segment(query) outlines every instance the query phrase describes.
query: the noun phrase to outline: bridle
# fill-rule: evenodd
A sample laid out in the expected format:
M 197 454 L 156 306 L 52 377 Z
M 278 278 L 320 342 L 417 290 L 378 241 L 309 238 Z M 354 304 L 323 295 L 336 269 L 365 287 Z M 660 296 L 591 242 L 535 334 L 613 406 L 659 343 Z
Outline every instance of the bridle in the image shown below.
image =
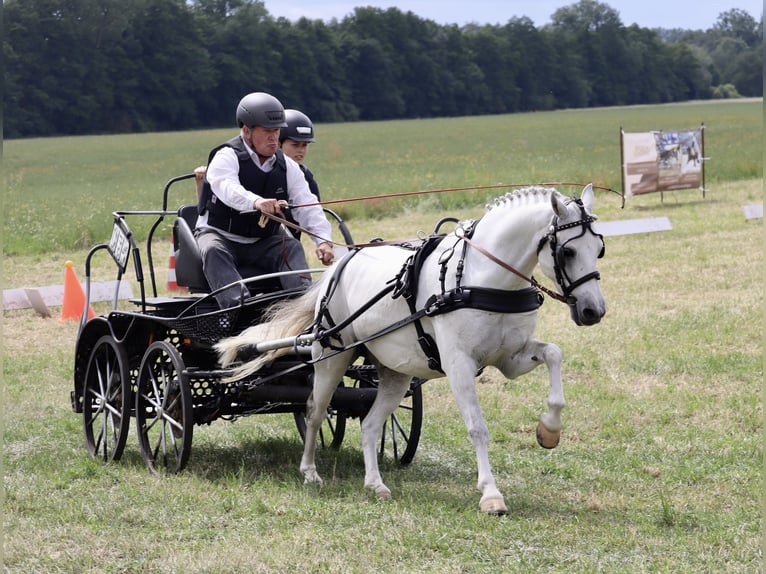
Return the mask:
M 537 248 L 538 257 L 547 241 L 550 246 L 554 264 L 554 271 L 557 282 L 561 288 L 567 303 L 572 304 L 577 300 L 572 295 L 573 290 L 592 279 L 600 280 L 600 272 L 594 271 L 586 274 L 576 280 L 572 280 L 566 270 L 567 248 L 568 243 L 583 236 L 588 232 L 600 238 L 602 246 L 597 258 L 603 258 L 605 254 L 605 246 L 603 235 L 594 231 L 591 224 L 595 221 L 594 217 L 588 214 L 580 198 L 572 198 L 569 203 L 574 202 L 579 207 L 582 219 L 558 226 L 558 216 L 554 215 L 548 233 L 541 238 Z M 581 233 L 566 240 L 563 244 L 559 245 L 557 234 L 559 231 L 581 227 Z

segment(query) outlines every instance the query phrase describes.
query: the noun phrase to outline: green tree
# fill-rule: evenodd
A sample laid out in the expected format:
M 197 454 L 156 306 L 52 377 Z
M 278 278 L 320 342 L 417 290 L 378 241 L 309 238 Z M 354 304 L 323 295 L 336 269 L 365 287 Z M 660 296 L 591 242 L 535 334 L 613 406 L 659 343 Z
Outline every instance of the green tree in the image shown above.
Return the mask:
M 696 47 L 704 52 L 706 61 L 710 61 L 709 72 L 712 87 L 724 84 L 732 84 L 736 86 L 736 92 L 746 96 L 763 96 L 763 54 L 762 50 L 763 24 L 762 19 L 757 21 L 748 13 L 739 9 L 733 9 L 719 14 L 716 24 L 710 30 L 683 33 L 678 41 L 687 43 Z
M 208 16 L 208 30 L 205 44 L 214 74 L 214 84 L 207 95 L 208 103 L 206 110 L 208 125 L 223 126 L 234 126 L 236 104 L 245 94 L 256 91 L 272 92 L 277 98 L 284 98 L 278 87 L 281 72 L 279 57 L 280 43 L 275 44 L 273 30 L 276 24 L 264 7 L 262 2 L 244 2 L 238 3 L 227 2 L 225 8 L 214 12 L 214 16 Z
M 631 64 L 624 41 L 625 30 L 617 12 L 607 5 L 593 0 L 582 0 L 576 4 L 556 10 L 552 17 L 552 28 L 556 33 L 563 34 L 569 41 L 570 48 L 580 54 L 581 69 L 587 79 L 589 86 L 589 105 L 614 105 L 624 103 L 628 100 L 628 89 Z
M 337 121 L 345 119 L 356 119 L 356 110 L 349 106 L 350 97 L 345 72 L 338 58 L 339 52 L 337 37 L 333 29 L 320 20 L 312 21 L 303 18 L 293 25 L 287 20 L 279 19 L 276 28 L 281 30 L 281 43 L 279 47 L 281 72 L 279 76 L 284 80 L 285 92 L 283 104 L 288 107 L 301 109 L 313 118 L 320 117 L 325 121 Z
M 670 67 L 668 72 L 675 77 L 673 96 L 673 101 L 683 101 L 691 99 L 698 99 L 710 97 L 710 76 L 689 45 L 683 42 L 669 46 L 672 52 Z
M 107 0 L 10 0 L 4 5 L 6 28 L 4 51 L 6 67 L 5 129 L 8 136 L 73 134 L 109 131 L 111 118 L 106 112 L 114 106 L 116 95 L 124 83 L 114 73 L 114 66 L 126 64 L 121 38 L 128 28 L 133 1 Z
M 374 120 L 388 119 L 401 117 L 405 109 L 405 103 L 398 88 L 393 67 L 387 59 L 386 54 L 378 40 L 374 39 L 362 39 L 353 37 L 347 39 L 343 45 L 343 52 L 345 56 L 345 65 L 349 75 L 352 99 L 359 113 L 361 119 Z
M 487 26 L 474 28 L 467 34 L 474 64 L 482 71 L 484 81 L 477 105 L 481 109 L 490 114 L 500 114 L 518 111 L 520 107 L 521 88 L 517 83 L 516 54 L 511 50 L 508 39 L 499 26 Z
M 139 8 L 133 21 L 132 32 L 133 48 L 136 52 L 135 57 L 140 64 L 135 73 L 135 87 L 130 93 L 132 97 L 131 107 L 142 123 L 138 129 L 147 130 L 187 129 L 204 125 L 205 114 L 198 104 L 197 93 L 210 88 L 214 85 L 214 76 L 208 52 L 203 41 L 199 24 L 183 0 L 139 0 Z
M 713 28 L 717 32 L 722 36 L 739 39 L 749 48 L 760 47 L 762 40 L 762 20 L 756 21 L 750 14 L 743 10 L 739 9 L 732 9 L 719 14 L 717 21 Z
M 633 25 L 626 28 L 613 8 L 595 0 L 583 0 L 555 11 L 550 24 L 538 29 L 529 18 L 514 18 L 501 26 L 443 25 L 397 9 L 358 8 L 341 21 L 273 19 L 262 0 L 6 0 L 3 45 L 5 62 L 4 127 L 5 137 L 179 129 L 233 125 L 235 103 L 249 91 L 273 92 L 287 106 L 305 110 L 316 122 L 484 114 L 559 108 L 660 102 L 712 97 L 714 86 L 733 85 L 715 92 L 756 96 L 763 94 L 762 22 L 738 9 L 723 12 L 709 31 L 650 30 Z

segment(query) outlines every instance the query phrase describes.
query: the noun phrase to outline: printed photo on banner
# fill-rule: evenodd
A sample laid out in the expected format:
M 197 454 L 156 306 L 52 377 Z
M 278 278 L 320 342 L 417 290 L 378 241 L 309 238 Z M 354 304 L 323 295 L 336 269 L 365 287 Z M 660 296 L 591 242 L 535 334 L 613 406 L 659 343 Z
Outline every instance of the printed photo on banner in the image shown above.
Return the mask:
M 703 126 L 698 129 L 682 131 L 655 131 L 640 133 L 628 133 L 621 130 L 623 184 L 625 195 L 629 196 L 668 190 L 699 188 L 703 186 Z

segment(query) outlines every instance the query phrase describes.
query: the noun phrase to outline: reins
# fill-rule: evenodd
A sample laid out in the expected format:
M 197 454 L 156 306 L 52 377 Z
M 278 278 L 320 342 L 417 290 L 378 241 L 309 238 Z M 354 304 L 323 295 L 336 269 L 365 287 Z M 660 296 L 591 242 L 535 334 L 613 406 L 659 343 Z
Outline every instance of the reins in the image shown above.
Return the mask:
M 428 194 L 465 191 L 528 187 L 532 185 L 547 186 L 575 186 L 584 187 L 584 184 L 573 182 L 544 182 L 536 184 L 497 184 L 493 185 L 444 188 L 384 194 L 329 200 L 300 204 L 287 204 L 283 206 L 289 209 L 336 204 L 377 199 L 383 199 Z M 371 242 L 351 245 L 324 238 L 307 230 L 296 224 L 276 215 L 263 213 L 262 222 L 264 217 L 280 223 L 286 227 L 322 240 L 336 247 L 358 248 L 387 245 L 398 245 L 421 239 L 417 238 L 391 240 L 376 240 Z M 625 198 L 623 194 L 609 187 L 590 184 L 593 188 L 617 194 L 621 197 L 621 208 L 625 207 Z
M 496 264 L 519 277 L 536 289 L 548 295 L 553 299 L 569 305 L 574 304 L 570 293 L 573 289 L 586 281 L 599 278 L 598 272 L 592 273 L 573 282 L 569 280 L 569 285 L 564 285 L 562 272 L 556 259 L 556 231 L 576 226 L 583 225 L 583 234 L 586 228 L 594 233 L 590 227 L 593 218 L 588 219 L 580 203 L 584 219 L 559 227 L 555 218 L 552 224 L 553 231 L 542 238 L 538 250 L 538 254 L 545 240 L 550 240 L 554 258 L 554 266 L 558 281 L 565 293 L 564 295 L 550 289 L 541 284 L 532 276 L 528 276 L 497 257 L 472 240 L 469 233 L 458 227 L 456 234 L 459 238 Z M 434 193 L 516 187 L 524 187 L 530 184 L 499 184 L 497 185 L 463 187 L 426 190 L 332 200 L 296 205 L 283 205 L 287 208 L 297 208 L 375 199 Z M 389 240 L 377 239 L 371 242 L 351 245 L 323 238 L 296 224 L 274 214 L 262 213 L 262 222 L 271 219 L 291 229 L 305 233 L 338 247 L 353 249 L 390 245 L 401 246 L 416 241 L 420 241 L 424 238 Z M 539 185 L 548 186 L 579 186 L 583 184 L 568 182 L 547 182 Z M 624 208 L 624 196 L 611 188 L 593 185 L 593 189 L 599 189 L 619 194 L 622 198 Z
M 542 183 L 530 184 L 526 183 L 520 184 L 500 184 L 481 186 L 472 186 L 423 190 L 385 194 L 321 201 L 310 203 L 288 206 L 295 208 L 322 205 L 329 205 L 343 203 L 376 199 L 383 199 L 427 194 L 477 190 L 498 189 L 524 187 L 535 185 L 551 187 L 560 186 L 575 186 L 584 187 L 584 184 L 573 182 L 544 182 Z M 605 186 L 592 185 L 593 189 L 597 189 L 617 194 L 621 197 L 621 208 L 624 208 L 625 202 L 624 194 Z

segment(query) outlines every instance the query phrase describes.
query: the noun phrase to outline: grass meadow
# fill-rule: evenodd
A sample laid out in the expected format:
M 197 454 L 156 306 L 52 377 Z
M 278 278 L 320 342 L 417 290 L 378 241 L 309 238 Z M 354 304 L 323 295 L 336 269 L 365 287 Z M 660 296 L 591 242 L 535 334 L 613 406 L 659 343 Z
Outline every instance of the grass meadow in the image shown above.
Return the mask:
M 86 454 L 81 419 L 69 407 L 77 324 L 38 317 L 30 310 L 3 311 L 2 387 L 3 569 L 10 573 L 256 573 L 260 572 L 439 573 L 761 573 L 761 512 L 763 457 L 763 224 L 743 218 L 742 205 L 763 200 L 762 100 L 701 103 L 449 119 L 320 125 L 308 159 L 327 199 L 455 187 L 575 180 L 620 189 L 619 131 L 692 129 L 704 121 L 707 191 L 685 190 L 629 198 L 623 210 L 616 194 L 597 192 L 595 211 L 603 221 L 667 215 L 674 229 L 667 232 L 608 237 L 600 269 L 609 311 L 600 325 L 578 329 L 562 306 L 549 298 L 541 308 L 537 336 L 563 348 L 566 402 L 561 446 L 548 452 L 536 446 L 535 428 L 548 392 L 544 367 L 511 382 L 490 369 L 479 377 L 479 395 L 491 433 L 490 460 L 511 514 L 503 517 L 484 516 L 478 509 L 475 456 L 445 379 L 430 381 L 424 385 L 424 431 L 413 463 L 405 468 L 385 460 L 380 468 L 394 498 L 384 504 L 362 490 L 363 464 L 356 421 L 351 421 L 341 449 L 320 451 L 317 464 L 326 484 L 320 492 L 304 488 L 298 468 L 302 445 L 291 415 L 255 416 L 196 428 L 188 469 L 175 477 L 154 477 L 144 468 L 133 426 L 122 461 L 106 465 Z M 207 150 L 233 133 L 227 129 L 199 132 L 5 141 L 4 148 L 3 289 L 62 283 L 66 259 L 82 274 L 87 249 L 110 238 L 112 210 L 159 209 L 164 182 L 204 162 Z M 337 204 L 356 239 L 411 237 L 444 216 L 478 217 L 495 189 Z M 113 279 L 112 262 L 97 259 L 94 279 Z M 181 181 L 175 204 L 194 201 L 193 184 Z M 170 222 L 156 253 L 166 255 Z

